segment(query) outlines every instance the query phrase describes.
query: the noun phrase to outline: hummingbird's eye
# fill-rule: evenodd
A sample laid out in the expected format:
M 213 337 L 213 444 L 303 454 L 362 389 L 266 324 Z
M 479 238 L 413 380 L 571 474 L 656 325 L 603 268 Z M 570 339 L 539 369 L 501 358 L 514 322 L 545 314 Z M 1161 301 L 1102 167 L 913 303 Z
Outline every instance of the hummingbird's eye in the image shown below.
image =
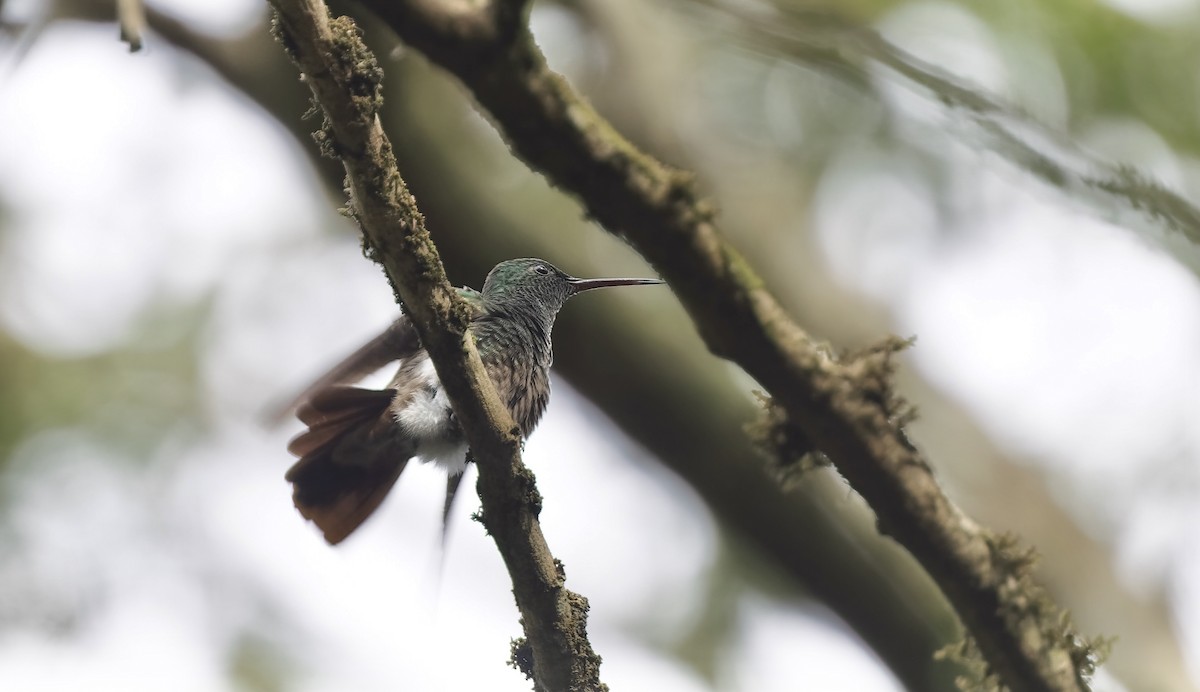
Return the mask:
M 547 275 L 551 273 L 549 268 L 544 265 L 537 265 L 533 268 L 535 272 L 540 275 Z

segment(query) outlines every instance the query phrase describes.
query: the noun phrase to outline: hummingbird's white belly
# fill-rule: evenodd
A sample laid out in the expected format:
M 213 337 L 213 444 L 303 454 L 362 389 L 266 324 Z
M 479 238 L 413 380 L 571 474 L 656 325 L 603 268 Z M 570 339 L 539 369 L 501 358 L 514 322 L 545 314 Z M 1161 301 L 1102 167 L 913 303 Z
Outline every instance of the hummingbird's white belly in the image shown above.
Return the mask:
M 417 443 L 415 456 L 424 462 L 437 464 L 452 475 L 462 473 L 465 468 L 467 447 L 453 416 L 450 402 L 438 378 L 432 362 L 427 356 L 417 367 L 413 375 L 416 379 L 414 390 L 409 398 L 393 411 L 394 418 L 401 428 Z

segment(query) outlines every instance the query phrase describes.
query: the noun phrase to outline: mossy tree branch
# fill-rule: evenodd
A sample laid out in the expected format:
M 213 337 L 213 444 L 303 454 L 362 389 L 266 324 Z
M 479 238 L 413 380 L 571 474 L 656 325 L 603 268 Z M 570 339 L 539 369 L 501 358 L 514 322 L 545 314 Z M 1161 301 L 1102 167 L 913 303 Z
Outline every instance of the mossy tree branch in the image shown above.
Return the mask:
M 447 281 L 441 261 L 414 200 L 399 173 L 390 144 L 379 122 L 382 72 L 372 53 L 362 43 L 357 26 L 347 17 L 331 18 L 325 3 L 318 0 L 270 0 L 277 12 L 277 35 L 300 70 L 326 120 L 315 136 L 323 151 L 340 159 L 345 167 L 350 211 L 360 223 L 367 249 L 384 267 L 398 299 L 417 329 L 453 405 L 479 468 L 479 491 L 484 525 L 495 541 L 510 574 L 527 641 L 514 649 L 514 657 L 539 690 L 602 690 L 598 672 L 599 661 L 586 636 L 587 600 L 565 588 L 561 564 L 553 558 L 537 521 L 541 505 L 532 474 L 522 463 L 519 431 L 494 390 L 468 333 L 468 311 Z
M 364 0 L 402 39 L 457 76 L 490 113 L 516 153 L 558 185 L 579 197 L 590 215 L 638 249 L 673 286 L 712 352 L 739 364 L 761 384 L 815 448 L 825 454 L 876 513 L 881 531 L 897 540 L 923 565 L 952 603 L 988 663 L 989 672 L 1013 690 L 1085 690 L 1095 656 L 1029 576 L 1029 555 L 967 518 L 941 490 L 927 461 L 903 433 L 904 407 L 892 391 L 892 342 L 857 357 L 841 358 L 832 355 L 791 320 L 745 260 L 723 238 L 713 219 L 712 207 L 696 194 L 690 175 L 659 163 L 626 141 L 548 66 L 524 22 L 507 22 L 523 4 L 494 0 L 478 10 L 432 2 Z

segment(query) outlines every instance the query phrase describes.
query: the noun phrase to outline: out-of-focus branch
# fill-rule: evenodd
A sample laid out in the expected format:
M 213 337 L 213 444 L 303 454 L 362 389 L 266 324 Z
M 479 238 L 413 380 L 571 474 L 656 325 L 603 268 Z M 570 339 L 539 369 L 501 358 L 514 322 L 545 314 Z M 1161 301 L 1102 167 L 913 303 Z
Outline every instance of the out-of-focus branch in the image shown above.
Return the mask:
M 931 103 L 963 115 L 972 127 L 963 128 L 975 139 L 1049 185 L 1066 191 L 1072 198 L 1086 200 L 1106 218 L 1114 206 L 1138 212 L 1186 238 L 1193 245 L 1200 245 L 1200 208 L 1181 195 L 1133 167 L 1107 161 L 1081 147 L 1062 131 L 1049 127 L 1011 103 L 960 80 L 936 66 L 922 60 L 885 39 L 874 29 L 844 20 L 833 13 L 800 9 L 782 2 L 772 6 L 755 6 L 711 0 L 688 0 L 684 4 L 731 29 L 732 34 L 757 47 L 769 46 L 806 64 L 837 74 L 846 83 L 865 85 L 871 82 L 868 66 L 884 66 L 916 91 L 928 93 Z M 1162 242 L 1156 232 L 1146 235 L 1155 243 Z
M 901 405 L 891 388 L 893 343 L 854 358 L 834 358 L 789 318 L 741 256 L 723 240 L 713 220 L 712 207 L 696 195 L 690 175 L 662 165 L 625 141 L 548 66 L 524 23 L 513 26 L 493 21 L 498 1 L 480 9 L 469 33 L 442 29 L 463 24 L 460 9 L 451 23 L 438 4 L 366 1 L 405 41 L 460 78 L 499 124 L 515 151 L 561 186 L 579 195 L 591 215 L 635 246 L 671 283 L 712 351 L 739 364 L 764 387 L 815 448 L 825 453 L 876 512 L 881 530 L 895 538 L 926 568 L 957 610 L 993 670 L 1010 688 L 1024 690 L 1084 690 L 1093 655 L 1029 578 L 1029 555 L 965 517 L 941 491 L 926 460 L 905 437 L 900 418 Z
M 143 43 L 143 35 L 147 24 L 145 7 L 142 0 L 117 0 L 117 16 L 120 29 L 120 38 L 129 45 L 130 52 L 136 52 L 142 49 Z
M 529 649 L 513 653 L 539 690 L 603 689 L 598 672 L 599 661 L 586 636 L 587 600 L 565 588 L 562 568 L 549 551 L 536 518 L 541 506 L 532 474 L 520 461 L 520 433 L 486 375 L 472 339 L 468 338 L 468 312 L 445 278 L 444 269 L 413 198 L 399 174 L 391 147 L 380 125 L 377 113 L 382 103 L 382 70 L 361 39 L 356 25 L 348 17 L 331 18 L 324 3 L 317 0 L 271 0 L 277 11 L 278 36 L 300 69 L 326 119 L 316 137 L 323 150 L 338 157 L 344 165 L 351 206 L 372 252 L 382 265 L 432 359 L 479 467 L 479 492 L 483 508 L 483 523 L 497 544 L 510 574 Z

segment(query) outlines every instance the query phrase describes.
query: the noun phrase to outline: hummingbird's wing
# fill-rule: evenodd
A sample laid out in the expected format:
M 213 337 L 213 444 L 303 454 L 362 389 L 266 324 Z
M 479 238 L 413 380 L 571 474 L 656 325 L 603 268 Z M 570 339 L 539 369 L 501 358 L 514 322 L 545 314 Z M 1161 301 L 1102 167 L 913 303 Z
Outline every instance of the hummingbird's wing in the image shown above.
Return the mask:
M 470 287 L 464 286 L 456 289 L 459 296 L 466 301 L 471 308 L 477 312 L 476 317 L 480 316 L 485 312 L 483 295 L 478 291 Z
M 285 479 L 293 484 L 294 503 L 302 515 L 316 524 L 331 545 L 343 540 L 374 512 L 389 492 L 413 453 L 413 443 L 402 436 L 387 411 L 395 395 L 395 390 L 373 390 L 340 386 L 325 388 L 299 407 L 298 416 L 309 428 L 291 442 L 288 449 L 301 458 L 286 472 Z
M 383 331 L 344 359 L 293 397 L 269 407 L 265 419 L 270 424 L 278 424 L 305 402 L 323 390 L 357 381 L 393 362 L 403 360 L 415 354 L 420 348 L 418 335 L 410 319 L 402 314 Z M 455 289 L 472 309 L 474 318 L 481 317 L 485 313 L 482 294 L 468 286 Z
M 284 401 L 270 406 L 265 417 L 266 422 L 273 425 L 281 423 L 290 414 L 324 390 L 360 380 L 392 362 L 404 359 L 414 354 L 420 347 L 416 331 L 408 317 L 403 314 L 383 331 L 344 359 L 297 394 Z

